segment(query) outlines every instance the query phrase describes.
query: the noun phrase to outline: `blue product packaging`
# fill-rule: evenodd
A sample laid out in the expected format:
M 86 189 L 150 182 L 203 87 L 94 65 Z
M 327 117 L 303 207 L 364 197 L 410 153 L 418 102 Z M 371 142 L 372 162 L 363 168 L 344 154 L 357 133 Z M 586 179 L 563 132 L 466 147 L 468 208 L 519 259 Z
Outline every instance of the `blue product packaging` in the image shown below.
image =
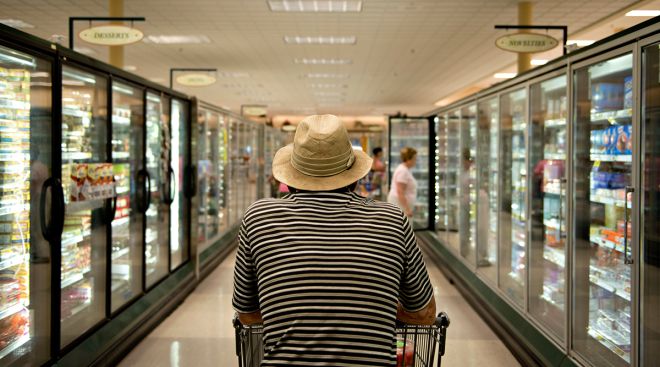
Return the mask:
M 633 80 L 632 76 L 629 76 L 624 78 L 624 109 L 632 109 L 633 107 Z
M 630 125 L 615 126 L 615 138 L 613 142 L 611 150 L 611 154 L 622 155 L 632 154 L 632 134 L 632 126 Z

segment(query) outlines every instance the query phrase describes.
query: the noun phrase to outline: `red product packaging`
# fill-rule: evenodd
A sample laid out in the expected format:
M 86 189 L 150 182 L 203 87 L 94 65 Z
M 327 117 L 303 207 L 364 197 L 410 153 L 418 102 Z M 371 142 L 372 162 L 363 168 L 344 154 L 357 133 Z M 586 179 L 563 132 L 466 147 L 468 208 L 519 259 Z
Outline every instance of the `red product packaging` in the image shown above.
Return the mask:
M 397 358 L 397 367 L 403 367 L 414 366 L 414 355 L 415 347 L 413 342 L 409 340 L 401 338 L 397 338 L 396 344 Z

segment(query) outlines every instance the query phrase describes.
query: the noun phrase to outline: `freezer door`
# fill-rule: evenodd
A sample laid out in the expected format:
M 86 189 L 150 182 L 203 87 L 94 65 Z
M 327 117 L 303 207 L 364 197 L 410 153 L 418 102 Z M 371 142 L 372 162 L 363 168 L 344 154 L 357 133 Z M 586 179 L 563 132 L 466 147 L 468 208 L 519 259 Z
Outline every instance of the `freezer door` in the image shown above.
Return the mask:
M 476 158 L 477 110 L 476 105 L 466 106 L 461 110 L 459 173 L 459 215 L 460 253 L 463 258 L 467 260 L 470 264 L 474 265 L 476 261 L 477 221 Z
M 644 134 L 642 138 L 642 193 L 642 235 L 643 239 L 642 248 L 642 272 L 643 276 L 641 294 L 641 351 L 640 364 L 646 366 L 657 364 L 660 359 L 660 306 L 660 97 L 660 44 L 655 44 L 645 48 L 643 54 L 643 63 L 642 130 Z
M 461 109 L 457 109 L 448 113 L 447 118 L 447 139 L 448 143 L 447 150 L 447 177 L 448 179 L 446 188 L 447 196 L 447 227 L 448 231 L 446 236 L 448 245 L 458 254 L 460 241 L 459 228 L 460 201 L 459 197 L 460 175 L 460 153 L 461 149 L 460 145 Z
M 184 169 L 188 164 L 189 158 L 189 154 L 187 146 L 188 136 L 187 130 L 188 128 L 189 104 L 179 99 L 172 99 L 172 114 L 171 123 L 172 133 L 170 174 L 169 181 L 171 198 L 170 257 L 170 270 L 173 270 L 189 259 L 189 247 L 190 229 L 188 225 L 189 206 L 189 202 L 184 193 Z
M 632 306 L 633 294 L 631 290 L 632 267 L 629 262 L 632 255 L 633 209 L 632 202 L 633 122 L 633 105 L 635 90 L 633 86 L 633 55 L 629 53 L 576 69 L 573 76 L 575 105 L 573 131 L 574 191 L 574 280 L 573 343 L 575 350 L 595 365 L 602 366 L 627 366 L 631 363 L 632 319 Z
M 500 139 L 501 149 L 500 164 L 501 168 L 500 183 L 500 206 L 499 217 L 500 221 L 499 260 L 499 270 L 500 288 L 518 305 L 523 306 L 525 298 L 524 293 L 526 283 L 527 221 L 527 167 L 526 163 L 527 121 L 526 107 L 527 103 L 527 89 L 520 89 L 501 95 L 500 100 Z
M 113 167 L 109 163 L 107 153 L 108 81 L 106 77 L 65 65 L 62 69 L 62 180 L 66 205 L 63 231 L 61 239 L 61 311 L 59 316 L 61 320 L 61 345 L 66 346 L 105 318 L 106 288 L 107 225 L 110 221 L 108 207 L 114 192 L 112 183 Z
M 168 97 L 159 95 L 151 92 L 147 92 L 146 99 L 147 108 L 146 125 L 146 160 L 148 187 L 150 192 L 146 215 L 145 255 L 146 269 L 146 288 L 150 288 L 168 274 L 168 268 L 170 225 L 170 216 L 169 207 L 170 193 L 168 180 L 170 176 L 171 133 L 170 122 L 170 101 Z
M 0 46 L 0 167 L 2 174 L 0 201 L 0 366 L 45 364 L 50 359 L 51 279 L 50 238 L 44 238 L 53 223 L 50 208 L 56 184 L 52 177 L 51 104 L 51 62 L 11 49 Z
M 144 90 L 113 80 L 112 91 L 112 154 L 115 195 L 112 208 L 114 213 L 111 228 L 111 312 L 115 311 L 142 293 L 143 258 L 142 253 L 145 223 L 140 206 L 145 194 L 142 182 L 145 178 L 143 169 L 144 165 L 143 153 L 144 149 Z
M 530 313 L 551 331 L 557 339 L 563 340 L 565 334 L 566 312 L 566 218 L 567 210 L 566 193 L 567 123 L 567 76 L 564 75 L 531 85 L 530 89 L 531 111 L 531 134 L 529 154 L 531 182 L 530 237 L 530 272 L 529 303 Z
M 436 140 L 436 185 L 435 189 L 436 201 L 436 210 L 435 227 L 439 238 L 444 244 L 446 241 L 446 235 L 448 228 L 448 197 L 447 192 L 449 183 L 448 160 L 447 154 L 449 142 L 449 138 L 447 130 L 447 114 L 439 115 L 435 118 Z

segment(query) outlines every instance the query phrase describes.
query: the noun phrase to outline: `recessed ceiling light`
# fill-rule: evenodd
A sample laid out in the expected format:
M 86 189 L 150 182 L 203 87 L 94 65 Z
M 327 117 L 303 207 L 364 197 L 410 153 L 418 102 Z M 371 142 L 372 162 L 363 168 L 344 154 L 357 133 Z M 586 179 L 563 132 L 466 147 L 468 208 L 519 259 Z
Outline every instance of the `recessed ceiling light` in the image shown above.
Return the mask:
M 532 59 L 530 63 L 533 65 L 537 66 L 544 65 L 549 62 L 547 61 L 549 60 L 541 59 Z
M 162 44 L 199 44 L 210 43 L 211 41 L 207 36 L 203 35 L 152 35 L 144 37 L 143 42 L 147 43 Z
M 21 20 L 15 19 L 0 19 L 0 24 L 3 24 L 8 26 L 11 27 L 19 29 L 26 28 L 34 28 L 34 25 L 25 22 Z
M 125 65 L 123 68 L 124 70 L 129 71 L 135 71 L 137 70 L 137 66 L 133 65 Z
M 324 92 L 318 91 L 320 92 L 314 92 L 313 94 L 316 96 L 331 96 L 329 97 L 336 96 L 343 96 L 346 94 L 343 92 Z
M 594 41 L 596 40 L 568 40 L 567 43 L 567 45 L 575 44 L 576 45 L 579 47 L 583 47 L 588 46 L 596 42 Z
M 327 73 L 310 73 L 305 75 L 308 78 L 325 78 L 329 79 L 332 78 L 341 79 L 345 79 L 349 77 L 349 75 L 347 74 Z
M 518 74 L 514 73 L 495 73 L 494 76 L 494 78 L 499 79 L 508 79 L 513 78 Z
M 269 9 L 273 12 L 360 12 L 362 9 L 362 1 L 334 0 L 268 0 Z
M 297 58 L 293 60 L 296 64 L 319 65 L 347 65 L 352 63 L 352 60 L 348 59 L 326 59 L 320 58 L 322 59 L 314 58 Z
M 660 14 L 660 10 L 633 10 L 626 13 L 625 16 L 632 17 L 652 17 L 659 16 Z
M 347 88 L 347 85 L 345 84 L 324 83 L 323 83 L 319 83 L 321 84 L 310 84 L 311 88 L 324 89 L 343 88 Z
M 284 36 L 284 42 L 288 44 L 340 44 L 345 45 L 347 44 L 352 45 L 356 44 L 357 36 Z

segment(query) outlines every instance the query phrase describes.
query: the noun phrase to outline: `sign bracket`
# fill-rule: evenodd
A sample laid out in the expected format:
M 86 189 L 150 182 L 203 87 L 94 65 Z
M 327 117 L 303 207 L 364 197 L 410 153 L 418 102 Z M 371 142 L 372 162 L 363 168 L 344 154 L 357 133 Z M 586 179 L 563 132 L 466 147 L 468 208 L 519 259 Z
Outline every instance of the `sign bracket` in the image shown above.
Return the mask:
M 72 51 L 74 48 L 74 22 L 79 21 L 88 21 L 91 27 L 92 22 L 97 21 L 131 21 L 131 27 L 133 27 L 133 23 L 137 21 L 146 21 L 146 17 L 69 17 L 69 47 Z
M 504 30 L 513 29 L 534 29 L 555 30 L 562 30 L 563 51 L 563 55 L 567 55 L 566 43 L 567 45 L 567 36 L 568 26 L 542 25 L 495 25 L 494 28 L 497 29 L 506 29 Z

